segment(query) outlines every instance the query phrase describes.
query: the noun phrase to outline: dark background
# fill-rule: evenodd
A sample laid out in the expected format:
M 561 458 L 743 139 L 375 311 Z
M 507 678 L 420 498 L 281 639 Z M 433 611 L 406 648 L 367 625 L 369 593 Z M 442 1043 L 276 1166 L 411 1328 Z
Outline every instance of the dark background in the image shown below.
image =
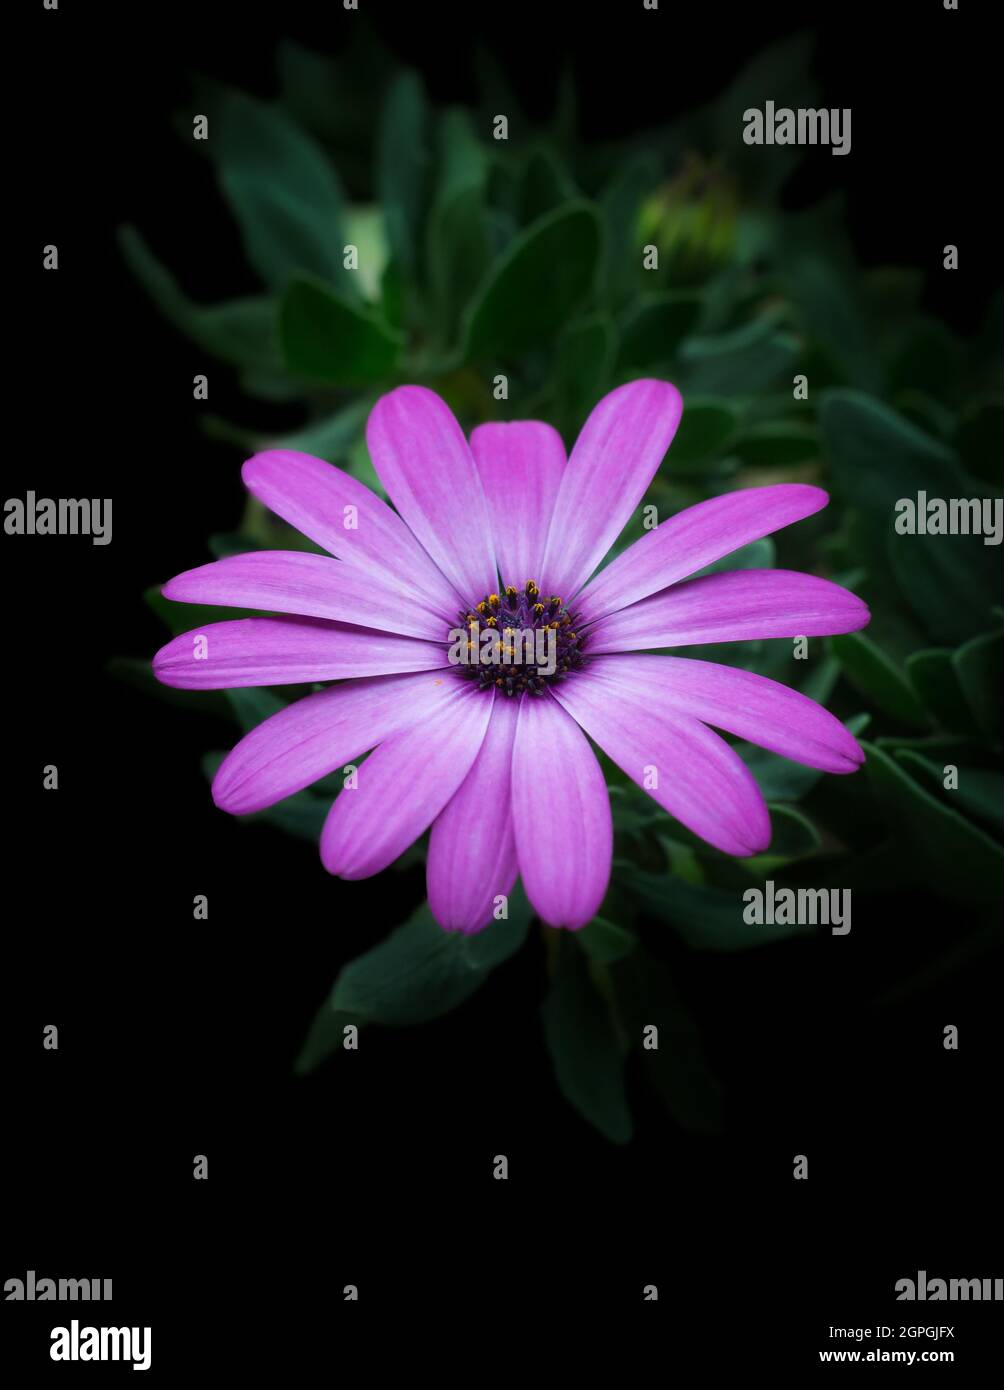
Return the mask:
M 975 1357 L 996 1309 L 892 1302 L 892 1283 L 921 1269 L 947 1277 L 1000 1276 L 993 1093 L 999 1065 L 997 960 L 967 966 L 896 1005 L 875 1002 L 898 978 L 898 945 L 921 938 L 942 951 L 959 919 L 951 905 L 908 894 L 855 921 L 851 936 L 718 957 L 649 935 L 696 1009 L 709 1052 L 727 1088 L 727 1137 L 695 1138 L 676 1127 L 638 1076 L 629 1085 L 638 1131 L 629 1148 L 610 1146 L 563 1104 L 555 1089 L 537 1018 L 545 976 L 540 931 L 457 1015 L 406 1033 L 367 1029 L 360 1050 L 297 1080 L 290 1065 L 341 964 L 375 942 L 423 896 L 422 871 L 351 884 L 329 879 L 310 847 L 216 811 L 198 763 L 204 750 L 233 742 L 232 727 L 149 700 L 104 674 L 111 654 L 150 656 L 165 639 L 141 590 L 205 560 L 204 535 L 236 527 L 242 503 L 238 453 L 204 438 L 190 390 L 198 353 L 163 322 L 122 266 L 113 239 L 117 225 L 136 221 L 196 298 L 223 299 L 252 285 L 211 178 L 170 127 L 194 70 L 270 95 L 277 38 L 340 48 L 349 24 L 370 21 L 441 99 L 473 99 L 475 36 L 488 40 L 533 118 L 546 118 L 562 58 L 573 60 L 586 136 L 601 139 L 644 128 L 713 97 L 760 45 L 803 26 L 802 5 L 614 4 L 397 5 L 361 0 L 366 20 L 335 5 L 71 5 L 21 14 L 10 61 L 26 81 L 10 155 L 16 174 L 17 389 L 6 405 L 22 441 L 5 455 L 6 496 L 113 497 L 114 541 L 3 537 L 10 686 L 4 1040 L 6 1120 L 4 1277 L 113 1277 L 111 1309 L 4 1304 L 5 1331 L 37 1377 L 48 1369 L 48 1328 L 69 1318 L 153 1325 L 155 1373 L 171 1384 L 212 1353 L 212 1337 L 243 1308 L 249 1365 L 290 1336 L 301 1354 L 352 1338 L 365 1313 L 432 1312 L 431 1337 L 475 1313 L 507 1337 L 518 1321 L 561 1335 L 547 1313 L 635 1306 L 646 1283 L 658 1284 L 661 1304 L 633 1321 L 658 1327 L 666 1361 L 695 1350 L 707 1366 L 752 1341 L 769 1365 L 811 1366 L 831 1324 L 955 1323 L 957 1362 Z M 788 191 L 795 204 L 844 186 L 862 262 L 939 266 L 946 241 L 961 245 L 961 271 L 930 286 L 927 304 L 963 332 L 973 328 L 996 280 L 989 210 L 999 152 L 990 123 L 997 65 L 986 6 L 945 13 L 939 0 L 811 7 L 824 104 L 853 108 L 851 155 L 814 152 Z M 240 417 L 238 389 L 224 369 L 209 367 L 214 413 Z M 42 274 L 40 247 L 59 244 L 59 273 Z M 793 1155 L 808 1155 L 810 1181 L 792 1182 Z M 209 1182 L 192 1182 L 193 1155 L 208 1155 Z M 960 1052 L 942 1050 L 945 1024 L 960 1027 Z M 58 765 L 59 791 L 42 792 L 42 767 Z M 492 1180 L 494 1154 L 509 1156 L 510 1181 Z M 192 920 L 194 894 L 209 895 L 209 921 Z M 59 1025 L 59 1052 L 40 1047 L 47 1023 Z M 346 1283 L 359 1284 L 363 1303 L 342 1303 Z

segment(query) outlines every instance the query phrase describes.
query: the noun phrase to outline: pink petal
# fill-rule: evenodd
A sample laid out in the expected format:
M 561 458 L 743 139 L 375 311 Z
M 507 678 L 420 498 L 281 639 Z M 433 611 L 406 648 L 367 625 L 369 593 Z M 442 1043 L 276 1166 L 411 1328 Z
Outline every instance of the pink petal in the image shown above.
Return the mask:
M 832 582 L 813 575 L 781 570 L 747 570 L 719 573 L 675 585 L 600 620 L 589 631 L 583 647 L 590 654 L 781 637 L 827 635 L 857 630 L 869 622 L 869 610 L 859 598 Z
M 540 580 L 547 534 L 566 459 L 561 437 L 550 425 L 533 421 L 481 424 L 472 433 L 470 443 L 488 503 L 496 559 L 502 583 L 521 588 L 527 579 Z
M 612 822 L 608 794 L 600 766 L 579 727 L 550 697 L 523 696 L 521 700 L 513 749 L 512 778 L 512 812 L 520 873 L 529 898 L 538 914 L 552 926 L 578 929 L 596 914 L 608 886 L 612 859 Z
M 592 580 L 576 604 L 582 620 L 591 621 L 625 607 L 692 574 L 737 549 L 820 510 L 828 501 L 827 493 L 816 487 L 799 484 L 780 484 L 731 492 L 699 503 L 671 517 L 629 547 Z
M 322 681 L 435 669 L 449 665 L 445 646 L 356 627 L 308 618 L 270 618 L 264 617 L 214 623 L 176 637 L 158 651 L 152 663 L 156 677 L 167 686 L 184 689 L 216 689 Z
M 359 756 L 396 731 L 418 722 L 432 721 L 454 696 L 458 679 L 430 672 L 369 678 L 343 683 L 298 701 L 264 721 L 248 733 L 227 756 L 217 772 L 212 788 L 215 803 L 232 814 L 246 814 L 262 809 L 302 789 Z
M 611 702 L 640 699 L 654 708 L 699 719 L 799 763 L 839 774 L 854 772 L 865 760 L 862 748 L 839 720 L 813 700 L 771 679 L 737 668 L 699 660 L 666 656 L 614 654 L 595 658 L 589 663 L 588 678 L 604 686 Z
M 494 691 L 484 692 L 456 679 L 432 719 L 425 719 L 381 742 L 359 771 L 357 787 L 340 792 L 327 818 L 321 837 L 321 860 L 328 871 L 346 879 L 363 879 L 390 865 L 430 825 L 463 782 L 481 747 L 494 701 Z
M 747 856 L 765 849 L 771 837 L 769 815 L 755 779 L 738 755 L 719 737 L 698 720 L 668 707 L 660 708 L 652 702 L 651 693 L 612 687 L 610 680 L 592 679 L 592 668 L 565 681 L 555 692 L 557 700 L 619 767 L 668 812 L 696 834 L 728 855 Z
M 343 562 L 307 552 L 257 551 L 218 560 L 176 576 L 162 590 L 164 596 L 175 601 L 240 607 L 338 620 L 358 625 L 432 640 L 447 641 L 448 625 L 418 597 Z
M 654 380 L 639 380 L 617 388 L 600 401 L 589 416 L 572 451 L 555 502 L 541 574 L 537 578 L 545 592 L 571 599 L 594 571 L 640 501 L 674 437 L 683 406 L 678 392 L 671 384 Z
M 289 450 L 269 450 L 254 456 L 243 465 L 242 476 L 248 490 L 273 512 L 336 557 L 378 578 L 394 577 L 409 592 L 416 588 L 442 614 L 452 617 L 465 598 L 456 595 L 398 515 L 362 483 L 335 466 L 313 456 Z
M 435 393 L 423 387 L 408 385 L 397 388 L 377 401 L 367 423 L 367 440 L 374 467 L 396 508 L 422 546 L 463 599 L 464 605 L 475 604 L 498 586 L 488 508 L 471 452 L 458 423 L 446 405 Z
M 477 757 L 461 786 L 434 822 L 430 838 L 427 866 L 428 901 L 435 919 L 446 929 L 474 933 L 492 921 L 495 896 L 508 894 L 518 874 L 510 795 L 512 748 L 518 713 L 517 701 L 501 697 L 495 700 L 486 734 Z

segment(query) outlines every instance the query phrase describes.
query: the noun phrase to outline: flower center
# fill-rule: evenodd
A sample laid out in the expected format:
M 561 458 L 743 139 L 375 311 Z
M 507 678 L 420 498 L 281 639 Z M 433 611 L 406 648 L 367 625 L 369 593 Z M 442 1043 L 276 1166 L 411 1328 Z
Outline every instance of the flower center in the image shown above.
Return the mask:
M 548 684 L 561 680 L 584 664 L 582 635 L 576 631 L 574 615 L 568 612 L 559 596 L 542 597 L 537 582 L 528 579 L 521 590 L 508 585 L 501 594 L 493 593 L 460 614 L 461 627 L 451 630 L 450 658 L 464 677 L 477 681 L 481 689 L 493 688 L 506 696 L 542 693 Z

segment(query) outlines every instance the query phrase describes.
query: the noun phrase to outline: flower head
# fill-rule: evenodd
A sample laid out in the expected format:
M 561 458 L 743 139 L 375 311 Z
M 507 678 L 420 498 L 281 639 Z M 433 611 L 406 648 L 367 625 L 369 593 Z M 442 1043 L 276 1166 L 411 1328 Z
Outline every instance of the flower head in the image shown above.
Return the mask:
M 239 815 L 263 809 L 370 752 L 356 785 L 337 796 L 322 832 L 321 857 L 329 872 L 352 880 L 380 872 L 431 825 L 427 873 L 430 906 L 442 926 L 473 933 L 491 921 L 494 903 L 521 877 L 535 911 L 552 926 L 581 927 L 596 913 L 609 882 L 613 827 L 607 788 L 590 739 L 688 829 L 729 855 L 755 855 L 771 840 L 768 808 L 747 765 L 711 726 L 826 772 L 851 773 L 864 759 L 858 743 L 832 714 L 794 690 L 742 669 L 681 657 L 638 653 L 713 642 L 845 633 L 865 626 L 869 611 L 856 596 L 821 577 L 779 570 L 746 570 L 689 578 L 729 552 L 822 509 L 828 496 L 815 486 L 784 484 L 727 493 L 672 516 L 595 573 L 647 489 L 674 436 L 683 408 L 671 384 L 641 379 L 614 390 L 594 407 L 568 459 L 557 431 L 539 421 L 480 425 L 467 441 L 445 402 L 424 387 L 402 386 L 377 401 L 367 428 L 370 455 L 394 508 L 340 469 L 305 454 L 271 449 L 244 464 L 243 479 L 255 497 L 329 553 L 260 551 L 223 559 L 176 576 L 162 591 L 170 600 L 258 609 L 273 615 L 213 624 L 174 639 L 155 656 L 154 672 L 168 686 L 199 689 L 307 682 L 337 682 L 286 707 L 247 734 L 221 764 L 212 787 L 217 805 Z

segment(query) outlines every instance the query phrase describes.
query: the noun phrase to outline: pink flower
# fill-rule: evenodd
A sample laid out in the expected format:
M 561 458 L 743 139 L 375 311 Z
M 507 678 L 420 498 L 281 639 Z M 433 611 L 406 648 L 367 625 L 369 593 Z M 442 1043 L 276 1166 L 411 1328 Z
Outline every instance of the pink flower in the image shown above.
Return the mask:
M 444 401 L 422 386 L 401 386 L 376 403 L 366 431 L 372 461 L 396 511 L 343 471 L 315 458 L 283 449 L 260 453 L 244 464 L 243 479 L 254 496 L 336 558 L 303 552 L 257 552 L 223 559 L 181 574 L 163 589 L 170 600 L 251 608 L 282 615 L 218 623 L 173 639 L 156 655 L 153 668 L 162 683 L 188 689 L 337 681 L 282 710 L 243 737 L 218 770 L 212 792 L 218 806 L 237 815 L 261 810 L 375 749 L 330 811 L 321 838 L 322 863 L 332 873 L 353 880 L 380 872 L 431 825 L 427 871 L 429 903 L 442 927 L 474 933 L 492 920 L 494 901 L 521 877 L 532 905 L 548 924 L 578 929 L 597 912 L 609 881 L 613 828 L 607 788 L 589 738 L 691 831 L 728 854 L 746 857 L 768 847 L 771 826 L 763 797 L 744 762 L 710 725 L 812 767 L 847 774 L 863 762 L 861 747 L 834 716 L 808 698 L 764 677 L 733 667 L 639 651 L 723 641 L 846 633 L 866 625 L 869 611 L 857 597 L 825 579 L 792 571 L 743 570 L 687 579 L 712 561 L 824 507 L 828 495 L 812 485 L 778 485 L 727 493 L 667 519 L 589 580 L 642 498 L 675 433 L 683 404 L 671 384 L 642 379 L 614 390 L 595 406 L 567 460 L 557 431 L 538 421 L 480 425 L 468 443 Z M 473 619 L 491 627 L 550 631 L 558 641 L 553 675 L 536 663 L 485 668 L 451 663 L 449 634 Z

